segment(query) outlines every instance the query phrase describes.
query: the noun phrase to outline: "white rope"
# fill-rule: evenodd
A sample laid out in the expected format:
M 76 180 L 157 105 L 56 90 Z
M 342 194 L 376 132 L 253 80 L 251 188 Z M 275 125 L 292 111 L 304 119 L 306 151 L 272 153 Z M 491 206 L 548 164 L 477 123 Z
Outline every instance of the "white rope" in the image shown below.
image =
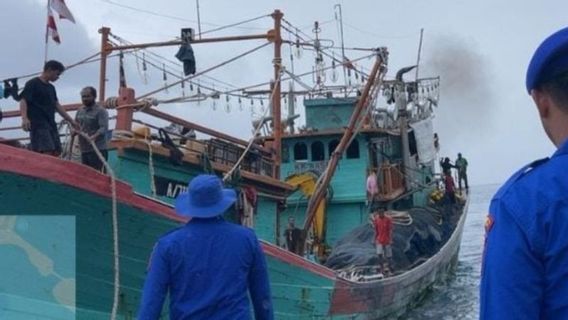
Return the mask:
M 120 279 L 119 246 L 117 202 L 116 185 L 116 179 L 112 169 L 101 153 L 92 139 L 86 133 L 79 131 L 75 131 L 90 143 L 98 157 L 105 167 L 107 175 L 110 177 L 111 181 L 112 205 L 112 219 L 113 245 L 114 267 L 113 299 L 113 303 L 110 320 L 115 320 L 117 314 L 119 299 Z
M 391 217 L 394 224 L 406 226 L 413 224 L 413 219 L 411 215 L 406 211 L 397 211 L 389 210 L 385 212 L 387 213 L 386 214 Z
M 154 176 L 155 178 L 155 171 L 153 161 L 153 151 L 152 147 L 151 142 L 146 139 L 144 139 L 148 148 L 148 152 L 149 158 L 148 162 L 149 164 L 149 168 L 151 180 L 151 186 L 150 184 L 151 189 L 151 193 L 154 198 L 157 196 L 155 181 Z
M 150 179 L 151 196 L 155 198 L 157 195 L 155 180 L 154 175 L 155 177 L 155 170 L 153 160 L 153 150 L 151 142 L 146 139 L 143 139 L 143 142 L 147 145 L 148 149 L 149 158 L 148 159 Z M 133 137 L 133 133 L 131 131 L 119 130 L 113 130 L 113 139 L 128 140 L 132 140 L 141 141 Z
M 60 132 L 63 127 L 65 127 L 63 135 L 65 138 L 65 140 L 62 147 L 62 151 L 59 157 L 63 159 L 70 160 L 71 160 L 72 148 L 74 146 L 72 146 L 74 138 L 71 134 L 70 126 L 68 122 L 66 120 L 62 120 L 59 124 L 57 129 L 58 133 Z

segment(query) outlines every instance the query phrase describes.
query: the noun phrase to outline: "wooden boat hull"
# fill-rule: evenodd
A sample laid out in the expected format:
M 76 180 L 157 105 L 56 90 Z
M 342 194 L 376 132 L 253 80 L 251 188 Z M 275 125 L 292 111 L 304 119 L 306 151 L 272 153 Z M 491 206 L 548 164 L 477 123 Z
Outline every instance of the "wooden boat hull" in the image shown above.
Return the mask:
M 37 235 L 43 234 L 47 246 L 55 247 L 51 255 L 53 270 L 59 270 L 59 263 L 70 265 L 68 274 L 59 274 L 59 278 L 66 279 L 66 298 L 49 295 L 39 298 L 21 288 L 39 286 L 40 290 L 56 292 L 53 276 L 43 274 L 39 271 L 24 273 L 31 260 L 20 254 L 20 260 L 14 258 L 0 266 L 0 274 L 11 274 L 26 286 L 10 286 L 0 294 L 0 317 L 23 319 L 32 315 L 39 319 L 107 319 L 113 304 L 114 266 L 110 178 L 84 166 L 20 149 L 0 145 L 0 217 L 25 220 L 30 217 L 43 217 L 43 228 L 35 228 Z M 456 262 L 465 218 L 463 214 L 449 240 L 437 254 L 419 266 L 401 275 L 369 283 L 357 283 L 338 278 L 333 270 L 304 259 L 266 241 L 261 242 L 267 257 L 276 319 L 377 319 L 402 313 L 422 295 L 426 289 L 445 276 Z M 118 181 L 117 186 L 120 278 L 119 319 L 135 318 L 148 259 L 153 244 L 160 235 L 184 222 L 174 214 L 171 207 L 136 194 L 129 185 Z M 0 242 L 0 252 L 26 250 Z M 54 234 L 64 235 L 57 242 L 52 238 Z M 74 252 L 74 260 L 63 254 Z

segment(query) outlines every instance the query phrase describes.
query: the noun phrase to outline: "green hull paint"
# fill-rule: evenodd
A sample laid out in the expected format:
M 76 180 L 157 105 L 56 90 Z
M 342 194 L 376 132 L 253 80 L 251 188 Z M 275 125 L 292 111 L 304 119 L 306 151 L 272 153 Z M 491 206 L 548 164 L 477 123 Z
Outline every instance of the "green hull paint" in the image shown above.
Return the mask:
M 41 216 L 47 219 L 56 215 L 74 218 L 74 224 L 62 232 L 74 232 L 76 236 L 74 249 L 76 256 L 76 304 L 76 314 L 69 313 L 70 319 L 82 319 L 91 320 L 108 319 L 113 301 L 113 243 L 110 199 L 64 185 L 8 173 L 0 172 L 0 201 L 3 205 L 0 210 L 0 216 L 13 215 L 20 217 Z M 118 205 L 119 218 L 120 271 L 121 295 L 119 309 L 119 319 L 134 319 L 138 305 L 148 259 L 154 243 L 159 236 L 178 226 L 177 222 L 124 205 Z M 317 319 L 316 315 L 325 316 L 329 310 L 330 297 L 333 290 L 334 280 L 290 264 L 268 255 L 269 271 L 277 319 Z M 25 296 L 23 290 L 19 289 L 14 293 L 0 295 L 0 315 L 6 315 L 10 319 L 29 319 L 32 314 L 29 309 L 31 304 L 38 320 L 67 319 L 59 314 L 67 309 L 55 301 L 37 301 Z M 260 225 L 275 224 L 277 217 L 259 213 L 255 222 Z M 269 211 L 273 204 L 265 200 L 261 200 L 261 212 Z M 20 271 L 18 266 L 14 266 L 11 274 L 16 274 Z M 29 190 L 38 191 L 31 194 Z
M 0 201 L 3 205 L 0 210 L 0 215 L 33 216 L 65 216 L 74 217 L 75 224 L 69 232 L 75 232 L 76 277 L 76 319 L 108 319 L 113 300 L 113 245 L 111 211 L 111 203 L 109 199 L 67 186 L 11 174 L 0 173 Z M 170 221 L 153 214 L 146 213 L 126 205 L 118 205 L 118 213 L 120 257 L 121 297 L 119 314 L 125 319 L 135 314 L 138 306 L 140 292 L 145 276 L 147 261 L 155 240 L 162 234 L 177 226 L 178 222 Z M 27 298 L 18 301 L 11 300 L 11 304 L 16 305 L 23 302 Z M 36 304 L 39 308 L 49 300 Z M 31 194 L 29 190 L 39 191 Z M 44 309 L 49 312 L 49 305 Z M 39 313 L 45 312 L 39 309 Z

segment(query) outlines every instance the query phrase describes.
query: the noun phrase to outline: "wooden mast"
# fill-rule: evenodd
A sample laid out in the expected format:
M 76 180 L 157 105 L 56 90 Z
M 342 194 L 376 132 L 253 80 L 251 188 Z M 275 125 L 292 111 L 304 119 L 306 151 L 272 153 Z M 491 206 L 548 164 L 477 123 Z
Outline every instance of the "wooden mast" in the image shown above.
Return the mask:
M 381 84 L 382 78 L 386 71 L 384 55 L 379 51 L 378 55 L 362 94 L 359 99 L 352 114 L 347 128 L 338 145 L 331 156 L 326 169 L 323 174 L 322 180 L 318 182 L 313 195 L 309 200 L 304 223 L 302 241 L 305 243 L 307 233 L 312 224 L 315 214 L 320 203 L 326 195 L 327 189 L 333 176 L 340 158 L 347 148 L 349 143 L 354 135 L 356 134 L 355 129 L 359 121 L 362 121 L 361 116 L 370 102 L 370 93 L 373 87 Z M 383 51 L 385 55 L 387 51 Z
M 101 55 L 100 68 L 99 91 L 99 100 L 102 104 L 105 99 L 106 77 L 106 65 L 108 56 L 113 49 L 109 50 L 109 44 L 108 39 L 110 32 L 110 28 L 106 27 L 102 27 L 99 31 L 101 34 Z
M 279 10 L 275 10 L 272 16 L 274 20 L 274 78 L 275 82 L 272 97 L 273 134 L 274 142 L 273 140 L 274 156 L 274 166 L 273 177 L 279 179 L 280 175 L 281 153 L 281 138 L 282 134 L 281 117 L 281 82 L 280 77 L 282 60 L 281 55 L 282 38 L 281 37 L 281 20 L 284 14 Z

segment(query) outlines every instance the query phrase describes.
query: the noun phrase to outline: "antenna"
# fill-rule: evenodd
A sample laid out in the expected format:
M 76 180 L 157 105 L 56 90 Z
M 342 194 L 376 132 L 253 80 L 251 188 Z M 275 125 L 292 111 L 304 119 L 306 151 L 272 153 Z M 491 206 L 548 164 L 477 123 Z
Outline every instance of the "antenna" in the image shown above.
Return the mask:
M 199 0 L 196 0 L 197 14 L 198 25 L 199 39 L 201 39 L 202 35 L 201 28 L 200 17 L 200 13 Z
M 345 53 L 344 40 L 343 24 L 342 17 L 342 9 L 341 4 L 336 4 L 335 6 L 334 4 L 334 9 L 338 8 L 338 11 L 335 16 L 336 20 L 339 20 L 340 30 L 341 44 L 341 52 L 342 56 L 341 58 L 344 77 L 345 84 L 346 88 L 348 84 L 347 77 L 347 73 L 346 68 L 344 63 L 346 59 Z M 345 96 L 347 96 L 347 90 L 345 90 Z M 337 13 L 339 13 L 339 19 L 337 17 Z
M 419 73 L 419 65 L 421 53 L 423 38 L 423 33 L 424 29 L 422 28 L 421 27 L 420 33 L 420 37 L 418 50 L 416 66 L 415 79 L 416 80 L 418 79 Z

